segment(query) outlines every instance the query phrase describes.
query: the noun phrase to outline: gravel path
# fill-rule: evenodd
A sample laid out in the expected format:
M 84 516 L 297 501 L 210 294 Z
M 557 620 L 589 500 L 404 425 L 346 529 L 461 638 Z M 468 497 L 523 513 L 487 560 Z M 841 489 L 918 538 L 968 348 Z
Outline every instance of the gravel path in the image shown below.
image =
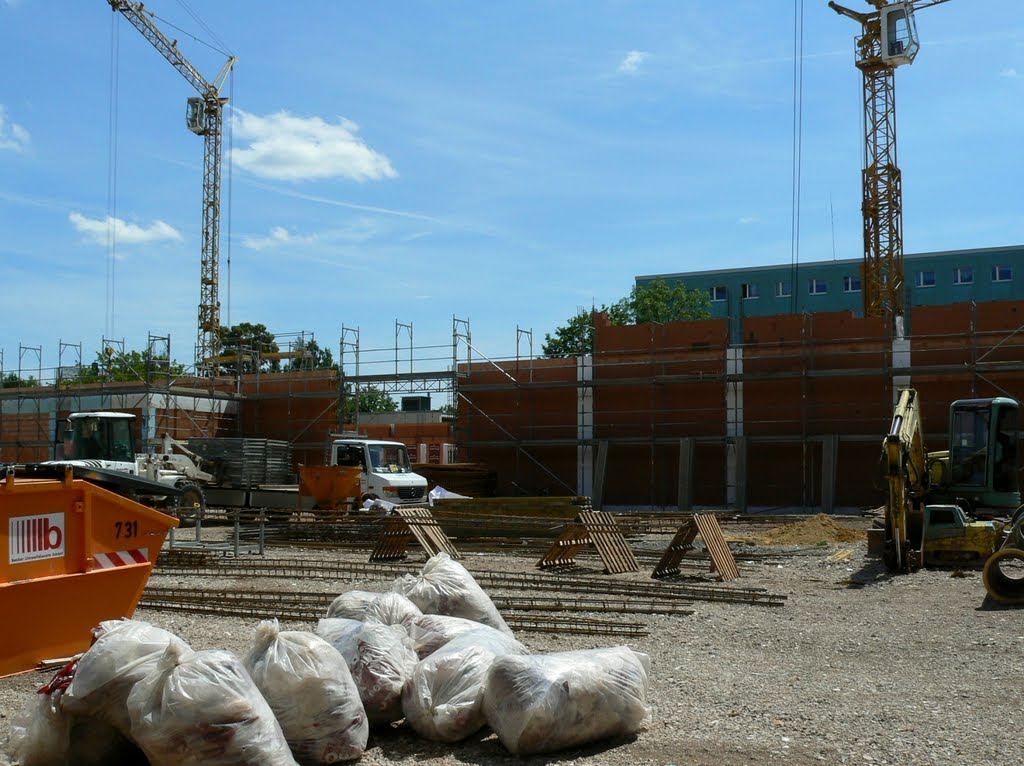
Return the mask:
M 978 572 L 959 577 L 947 571 L 923 571 L 910 576 L 888 578 L 861 543 L 772 548 L 784 556 L 770 561 L 747 561 L 737 554 L 743 577 L 735 583 L 789 596 L 782 608 L 696 601 L 693 616 L 681 617 L 631 615 L 650 629 L 650 635 L 628 643 L 652 656 L 651 719 L 637 738 L 544 757 L 511 757 L 488 731 L 454 747 L 419 740 L 403 725 L 373 734 L 363 764 L 557 764 L 738 766 L 748 764 L 870 764 L 987 766 L 1024 763 L 1024 739 L 1016 734 L 1024 720 L 1018 681 L 1024 676 L 1024 612 L 989 607 Z M 140 610 L 136 616 L 177 633 L 195 648 L 226 648 L 241 653 L 248 648 L 256 621 Z M 31 673 L 0 681 L 0 743 L 7 738 L 11 718 L 49 674 Z M 391 578 L 372 582 L 249 580 L 232 586 L 340 592 L 354 588 L 384 589 Z M 519 638 L 535 652 L 597 647 L 617 643 L 598 637 L 522 633 Z M 535 573 L 534 562 L 506 554 L 469 555 L 466 568 Z M 305 555 L 366 563 L 366 554 L 307 552 L 291 548 L 268 551 L 268 555 L 287 557 Z M 201 586 L 202 579 L 153 576 L 153 584 Z M 580 565 L 598 571 L 598 561 L 581 555 Z M 652 551 L 666 546 L 667 537 L 646 541 Z M 694 582 L 715 583 L 709 575 L 694 573 Z M 645 572 L 615 578 L 646 580 Z M 416 570 L 423 558 L 413 555 L 408 564 Z

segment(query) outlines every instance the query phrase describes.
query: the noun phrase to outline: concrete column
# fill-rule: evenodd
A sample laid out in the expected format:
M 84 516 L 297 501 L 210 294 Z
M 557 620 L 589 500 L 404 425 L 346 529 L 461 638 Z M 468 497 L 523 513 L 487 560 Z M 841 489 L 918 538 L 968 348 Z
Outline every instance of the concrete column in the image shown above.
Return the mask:
M 838 454 L 839 438 L 838 434 L 832 434 L 824 437 L 822 447 L 822 476 L 821 499 L 822 512 L 833 513 L 835 506 L 835 495 L 838 460 Z
M 678 494 L 678 511 L 691 511 L 693 507 L 693 478 L 695 447 L 695 440 L 691 437 L 679 439 L 679 471 Z
M 607 440 L 601 440 L 598 444 L 596 474 L 593 490 L 591 497 L 593 510 L 601 510 L 603 505 L 603 495 L 605 483 L 608 448 L 608 444 Z
M 593 377 L 593 359 L 591 355 L 577 356 L 577 380 L 579 384 L 577 391 L 577 495 L 594 497 L 594 458 L 592 445 L 594 434 L 593 388 L 591 384 Z
M 910 340 L 904 336 L 903 317 L 896 317 L 895 330 L 892 346 L 893 366 L 897 368 L 909 368 L 911 364 L 911 347 Z M 893 408 L 897 404 L 900 390 L 911 386 L 911 375 L 894 374 L 892 381 Z

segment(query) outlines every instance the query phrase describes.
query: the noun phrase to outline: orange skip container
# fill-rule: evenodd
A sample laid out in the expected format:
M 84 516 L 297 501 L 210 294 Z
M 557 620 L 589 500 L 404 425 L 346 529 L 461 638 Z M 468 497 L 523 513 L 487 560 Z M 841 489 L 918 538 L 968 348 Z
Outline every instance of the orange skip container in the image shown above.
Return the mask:
M 177 519 L 75 477 L 69 468 L 63 480 L 17 478 L 11 473 L 0 483 L 0 611 L 4 624 L 0 632 L 0 677 L 32 669 L 42 660 L 66 657 L 85 651 L 92 643 L 91 629 L 103 620 L 132 617 L 169 529 L 178 526 Z
M 313 497 L 317 510 L 351 510 L 358 501 L 360 492 L 361 468 L 349 466 L 311 466 L 299 465 L 300 495 Z

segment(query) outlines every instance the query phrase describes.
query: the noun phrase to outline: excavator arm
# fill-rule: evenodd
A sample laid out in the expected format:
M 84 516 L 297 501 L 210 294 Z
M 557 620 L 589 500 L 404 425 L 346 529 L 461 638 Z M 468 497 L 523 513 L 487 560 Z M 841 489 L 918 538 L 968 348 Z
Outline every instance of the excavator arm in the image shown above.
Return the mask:
M 913 389 L 903 389 L 895 409 L 890 429 L 883 442 L 883 459 L 888 487 L 888 497 L 885 508 L 885 557 L 891 570 L 910 571 L 920 565 L 914 554 L 920 547 L 909 540 L 914 528 L 909 519 L 924 498 L 928 490 L 927 454 L 924 444 L 917 392 Z

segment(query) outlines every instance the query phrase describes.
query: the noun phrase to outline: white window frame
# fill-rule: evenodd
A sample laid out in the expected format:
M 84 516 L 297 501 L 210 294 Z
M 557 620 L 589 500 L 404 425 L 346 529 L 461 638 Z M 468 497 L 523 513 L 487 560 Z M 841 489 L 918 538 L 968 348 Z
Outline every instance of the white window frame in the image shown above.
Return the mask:
M 970 285 L 974 283 L 973 267 L 967 266 L 962 266 L 960 267 L 955 267 L 953 274 L 953 285 Z M 964 279 L 965 274 L 970 278 Z
M 826 279 L 822 278 L 815 278 L 813 277 L 808 279 L 808 295 L 823 295 L 828 293 L 828 284 Z
M 727 300 L 728 292 L 726 286 L 718 285 L 720 286 L 713 286 L 709 288 L 710 298 L 711 302 L 724 302 Z
M 786 287 L 788 280 L 781 280 L 776 283 L 775 290 L 775 297 L 779 298 L 792 297 L 792 285 L 790 281 L 788 288 Z
M 1012 266 L 1008 264 L 999 264 L 992 266 L 991 272 L 992 278 L 991 282 L 1009 282 L 1013 280 L 1012 270 Z M 1001 275 L 1004 270 L 1006 274 L 1006 278 Z
M 857 293 L 862 292 L 862 287 L 860 277 L 852 276 L 844 276 L 844 293 Z M 852 287 L 856 279 L 857 287 Z
M 924 289 L 937 287 L 937 283 L 936 272 L 933 270 L 921 270 L 916 273 L 916 287 Z M 930 274 L 930 283 L 928 278 Z
M 744 283 L 741 287 L 741 295 L 744 300 L 759 299 L 759 294 L 758 285 L 755 283 Z

